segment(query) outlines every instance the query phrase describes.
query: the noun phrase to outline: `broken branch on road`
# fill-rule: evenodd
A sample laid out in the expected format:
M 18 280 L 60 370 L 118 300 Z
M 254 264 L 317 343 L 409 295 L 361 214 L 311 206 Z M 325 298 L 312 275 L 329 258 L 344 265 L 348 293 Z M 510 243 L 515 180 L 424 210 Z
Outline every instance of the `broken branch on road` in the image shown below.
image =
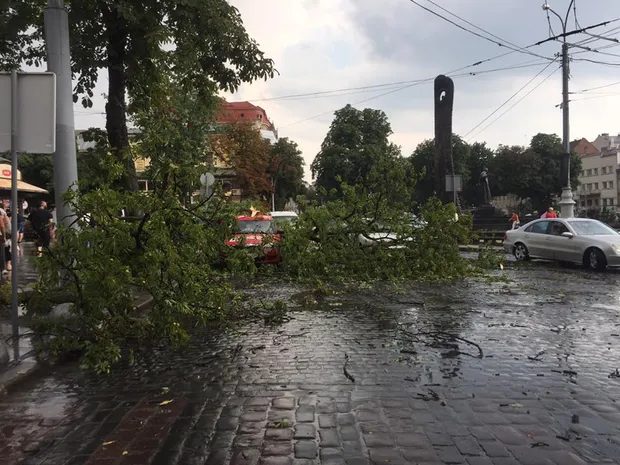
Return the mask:
M 459 353 L 457 354 L 470 356 L 476 358 L 483 359 L 483 351 L 480 345 L 474 342 L 451 333 L 439 330 L 431 331 L 424 331 L 412 332 L 401 327 L 399 329 L 402 333 L 415 342 L 421 342 L 433 347 L 443 346 L 444 347 L 449 343 L 461 342 L 475 347 L 478 351 L 478 355 L 473 355 L 469 353 L 458 350 L 455 351 Z M 429 343 L 428 338 L 434 340 Z M 449 347 L 454 350 L 456 346 Z
M 540 357 L 546 353 L 546 350 L 543 350 L 539 352 L 534 356 L 532 357 L 528 356 L 527 358 L 532 361 L 541 361 Z

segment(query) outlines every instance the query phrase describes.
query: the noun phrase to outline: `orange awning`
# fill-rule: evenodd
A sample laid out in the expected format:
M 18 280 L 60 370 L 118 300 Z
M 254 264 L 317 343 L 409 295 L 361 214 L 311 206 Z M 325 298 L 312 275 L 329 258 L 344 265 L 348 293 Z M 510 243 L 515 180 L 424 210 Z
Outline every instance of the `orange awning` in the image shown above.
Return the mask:
M 46 194 L 49 192 L 46 190 L 38 187 L 22 181 L 17 180 L 18 192 L 37 193 Z M 6 190 L 11 191 L 11 180 L 4 178 L 0 178 L 0 190 Z

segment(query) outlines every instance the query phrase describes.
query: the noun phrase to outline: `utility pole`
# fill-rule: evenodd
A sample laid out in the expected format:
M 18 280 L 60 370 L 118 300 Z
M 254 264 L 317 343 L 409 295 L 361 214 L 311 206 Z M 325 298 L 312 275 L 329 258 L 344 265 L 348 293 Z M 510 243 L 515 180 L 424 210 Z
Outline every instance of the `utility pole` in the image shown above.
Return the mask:
M 573 199 L 570 176 L 570 131 L 569 108 L 569 74 L 570 76 L 567 37 L 567 25 L 568 19 L 574 0 L 571 0 L 565 18 L 563 18 L 551 8 L 549 4 L 545 2 L 542 7 L 545 11 L 553 13 L 561 22 L 563 34 L 562 53 L 562 103 L 563 125 L 563 146 L 567 178 L 566 183 L 562 190 L 560 205 L 561 209 L 561 216 L 564 218 L 570 218 L 574 217 L 574 208 L 575 202 Z
M 70 188 L 74 188 L 78 178 L 77 171 L 76 148 L 70 51 L 68 13 L 64 6 L 64 0 L 48 0 L 44 16 L 44 26 L 47 55 L 48 70 L 55 73 L 57 78 L 56 141 L 56 151 L 53 156 L 55 199 L 58 222 L 69 227 L 73 221 L 72 217 L 74 213 L 68 205 L 64 203 L 63 196 Z

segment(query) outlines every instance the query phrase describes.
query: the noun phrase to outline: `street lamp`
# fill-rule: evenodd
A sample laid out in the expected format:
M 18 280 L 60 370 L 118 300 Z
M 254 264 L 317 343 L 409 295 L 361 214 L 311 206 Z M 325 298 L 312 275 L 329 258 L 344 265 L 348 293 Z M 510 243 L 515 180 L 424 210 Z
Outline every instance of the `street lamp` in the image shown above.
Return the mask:
M 570 177 L 570 161 L 569 106 L 569 70 L 568 47 L 566 36 L 568 18 L 575 0 L 571 0 L 564 18 L 551 8 L 547 1 L 542 5 L 542 9 L 553 14 L 559 19 L 562 26 L 562 35 L 563 39 L 562 48 L 562 93 L 563 97 L 561 106 L 563 113 L 563 147 L 566 159 L 567 175 L 566 184 L 564 188 L 563 186 L 560 204 L 562 217 L 566 218 L 570 218 L 574 216 L 574 207 L 575 203 L 573 199 Z

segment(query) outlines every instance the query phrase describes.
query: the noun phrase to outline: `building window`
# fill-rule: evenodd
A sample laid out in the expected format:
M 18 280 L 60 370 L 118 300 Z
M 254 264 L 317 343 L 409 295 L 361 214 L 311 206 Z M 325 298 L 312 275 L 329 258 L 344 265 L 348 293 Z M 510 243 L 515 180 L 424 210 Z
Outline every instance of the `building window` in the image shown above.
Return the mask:
M 598 168 L 594 168 L 593 171 L 594 176 L 597 176 L 598 174 Z
M 587 205 L 590 206 L 592 206 L 592 200 L 590 199 L 587 200 Z
M 602 167 L 601 170 L 601 174 L 606 174 L 607 167 L 606 169 L 606 167 Z
M 592 175 L 592 171 L 591 169 L 587 169 L 586 174 L 587 176 L 591 176 Z
M 585 207 L 586 203 L 585 200 L 581 200 L 581 207 Z
M 602 202 L 603 206 L 607 206 L 607 199 L 605 198 L 601 200 L 603 201 Z
M 244 118 L 244 113 L 241 113 L 240 116 L 242 118 Z
M 594 204 L 595 206 L 599 206 L 599 199 L 597 198 L 598 199 L 594 199 Z
M 612 206 L 614 205 L 614 198 L 610 198 L 609 201 L 609 205 Z
M 613 181 L 609 181 L 608 184 L 609 189 L 613 189 L 614 188 L 614 184 Z
M 592 184 L 590 183 L 587 184 L 587 189 L 588 191 L 592 190 Z
M 597 182 L 595 183 L 594 184 L 594 190 L 598 190 L 599 188 L 599 183 Z
M 138 180 L 138 187 L 140 191 L 148 191 L 148 181 L 146 180 Z

